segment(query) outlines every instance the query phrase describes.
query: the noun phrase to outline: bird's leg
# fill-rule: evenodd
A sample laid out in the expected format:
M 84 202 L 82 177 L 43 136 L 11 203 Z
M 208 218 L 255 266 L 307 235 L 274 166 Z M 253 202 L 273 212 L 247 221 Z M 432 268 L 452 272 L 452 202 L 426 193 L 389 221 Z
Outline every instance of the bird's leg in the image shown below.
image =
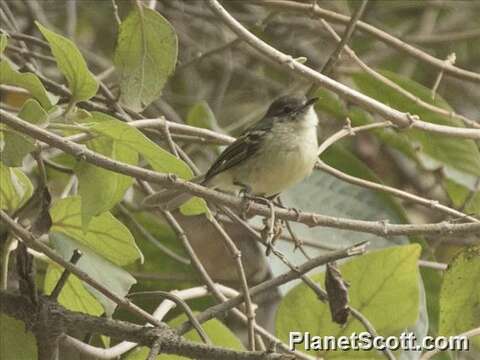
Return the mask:
M 245 184 L 235 181 L 234 184 L 235 185 L 240 187 L 239 195 L 242 199 L 243 201 L 241 215 L 242 219 L 247 219 L 247 215 L 251 206 L 251 200 L 252 202 L 251 195 L 250 195 L 252 191 L 251 187 Z
M 280 194 L 276 194 L 267 198 L 268 197 L 258 196 L 252 195 L 252 191 L 251 187 L 245 184 L 238 182 L 233 183 L 241 188 L 240 195 L 245 201 L 241 216 L 246 219 L 249 210 L 251 206 L 252 201 L 256 201 L 264 204 L 270 207 L 270 216 L 264 219 L 265 228 L 261 232 L 266 244 L 266 255 L 268 256 L 271 252 L 274 241 L 281 235 L 282 231 L 282 226 L 281 222 L 277 221 L 275 215 L 275 206 L 274 201 L 278 196 Z

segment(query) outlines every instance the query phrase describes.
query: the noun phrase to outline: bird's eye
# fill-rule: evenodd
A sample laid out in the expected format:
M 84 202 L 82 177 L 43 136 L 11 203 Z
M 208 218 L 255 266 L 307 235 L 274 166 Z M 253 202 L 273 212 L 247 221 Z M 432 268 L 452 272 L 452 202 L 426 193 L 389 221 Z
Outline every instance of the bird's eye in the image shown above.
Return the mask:
M 293 108 L 291 106 L 287 105 L 283 108 L 284 113 L 289 113 L 293 111 Z

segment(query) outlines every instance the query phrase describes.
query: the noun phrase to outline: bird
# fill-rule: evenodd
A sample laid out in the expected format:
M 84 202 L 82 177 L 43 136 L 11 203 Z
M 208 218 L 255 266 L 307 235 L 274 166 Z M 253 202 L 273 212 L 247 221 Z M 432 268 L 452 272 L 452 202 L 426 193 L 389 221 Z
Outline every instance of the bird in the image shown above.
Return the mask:
M 231 144 L 224 149 L 205 174 L 189 180 L 210 188 L 234 194 L 271 199 L 300 182 L 310 175 L 317 161 L 318 143 L 317 135 L 318 117 L 314 109 L 314 105 L 318 98 L 313 97 L 308 99 L 302 95 L 287 95 L 279 98 L 272 102 L 265 114 L 257 123 L 247 129 Z M 189 193 L 166 189 L 149 196 L 144 199 L 144 206 L 158 206 L 165 210 L 174 210 L 193 197 Z

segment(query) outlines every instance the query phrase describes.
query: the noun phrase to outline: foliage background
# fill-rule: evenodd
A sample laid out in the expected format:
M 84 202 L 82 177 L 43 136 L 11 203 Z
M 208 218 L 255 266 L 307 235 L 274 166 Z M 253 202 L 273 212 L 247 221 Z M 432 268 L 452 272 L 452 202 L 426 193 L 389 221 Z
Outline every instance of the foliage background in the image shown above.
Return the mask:
M 271 101 L 281 95 L 308 90 L 310 82 L 263 57 L 257 57 L 249 46 L 235 38 L 201 0 L 155 2 L 157 13 L 145 6 L 141 16 L 134 1 L 116 1 L 123 27 L 117 27 L 111 1 L 17 1 L 8 1 L 17 29 L 2 20 L 2 32 L 29 34 L 50 42 L 56 65 L 49 49 L 26 44 L 49 59 L 35 58 L 36 70 L 46 78 L 67 86 L 73 97 L 47 86 L 48 94 L 2 66 L 2 108 L 28 121 L 67 137 L 84 126 L 98 135 L 87 147 L 114 159 L 189 178 L 193 174 L 186 164 L 172 156 L 168 141 L 160 133 L 135 131 L 118 121 L 120 112 L 97 89 L 99 76 L 121 105 L 152 119 L 164 115 L 168 120 L 235 136 L 262 116 Z M 384 236 L 294 223 L 293 228 L 311 257 L 369 239 L 371 250 L 389 248 L 346 262 L 340 269 L 349 283 L 352 305 L 360 308 L 382 335 L 397 334 L 409 328 L 420 337 L 427 334 L 454 335 L 480 326 L 480 275 L 478 233 L 413 236 Z M 53 224 L 49 230 L 50 245 L 67 260 L 75 247 L 84 252 L 77 266 L 121 296 L 138 291 L 186 289 L 203 283 L 192 266 L 184 263 L 188 253 L 160 214 L 139 209 L 144 193 L 130 177 L 119 175 L 64 154 L 47 150 L 41 156 L 74 171 L 68 175 L 47 164 L 47 184 L 53 200 L 48 210 Z M 352 176 L 385 184 L 444 204 L 478 218 L 480 214 L 480 142 L 410 130 L 377 129 L 344 139 L 321 156 L 327 164 Z M 480 3 L 473 1 L 370 1 L 361 19 L 443 60 L 454 52 L 458 67 L 480 72 Z M 413 224 L 464 221 L 412 201 L 407 201 L 367 188 L 354 185 L 318 170 L 311 177 L 282 196 L 286 206 L 337 217 Z M 480 108 L 480 84 L 444 74 L 433 100 L 431 92 L 440 71 L 383 43 L 377 38 L 356 30 L 348 44 L 364 62 L 423 101 L 478 121 Z M 223 1 L 230 13 L 258 37 L 295 58 L 307 57 L 306 66 L 319 70 L 328 61 L 337 44 L 317 19 L 307 15 L 258 5 L 254 1 Z M 353 322 L 343 330 L 330 320 L 327 305 L 319 302 L 305 285 L 297 281 L 258 297 L 257 321 L 283 340 L 290 330 L 347 334 L 360 324 Z M 2 125 L 2 207 L 11 216 L 42 184 L 35 159 L 27 154 L 34 150 L 34 141 Z M 229 256 L 217 231 L 204 215 L 185 216 L 204 208 L 202 202 L 174 214 L 213 280 L 241 289 L 234 262 Z M 423 121 L 452 126 L 465 126 L 460 120 L 428 110 L 362 71 L 344 51 L 329 76 L 400 111 L 419 115 Z M 289 269 L 277 258 L 264 256 L 264 251 L 242 227 L 225 221 L 224 225 L 240 250 L 249 285 L 260 283 Z M 345 125 L 347 117 L 355 127 L 383 119 L 321 88 L 316 109 L 321 119 L 319 139 L 325 139 Z M 64 307 L 98 316 L 103 313 L 134 322 L 138 320 L 71 275 L 58 300 Z M 174 134 L 174 140 L 202 172 L 207 169 L 223 147 Z M 237 337 L 246 342 L 245 327 L 229 316 L 223 320 L 235 335 L 218 323 L 207 325 L 215 344 L 243 349 Z M 21 338 L 20 325 L 1 315 L 2 358 L 9 358 Z M 2 59 L 20 72 L 32 71 L 26 64 L 31 61 L 16 38 L 10 36 Z M 48 295 L 63 270 L 45 259 L 37 258 L 37 285 Z M 322 8 L 352 16 L 360 1 L 317 1 Z M 11 255 L 7 290 L 16 290 L 15 251 L 10 254 L 11 238 L 3 237 L 3 252 Z M 275 244 L 296 265 L 307 260 L 288 240 Z M 475 359 L 478 355 L 478 337 L 470 353 L 442 353 L 438 359 Z M 151 313 L 160 301 L 155 297 L 138 296 L 133 301 Z M 37 203 L 22 220 L 27 227 L 46 214 Z M 216 302 L 210 297 L 189 301 L 191 308 L 200 312 Z M 106 113 L 87 112 L 86 99 L 108 105 Z M 54 34 L 49 37 L 48 30 L 72 39 L 74 46 L 60 39 L 56 52 Z M 126 355 L 129 360 L 144 358 L 147 353 L 144 348 Z M 99 346 L 119 340 L 94 337 L 91 342 Z M 418 265 L 418 258 L 435 263 L 444 270 Z M 180 261 L 159 249 L 158 242 L 180 256 Z M 383 357 L 380 353 L 354 353 L 347 356 Z M 144 45 L 149 50 L 146 58 L 134 56 Z M 418 359 L 419 353 L 403 353 L 401 358 Z M 17 337 L 3 338 L 12 328 L 19 332 Z M 342 37 L 344 26 L 332 23 L 333 27 Z M 61 349 L 69 356 L 79 356 L 74 349 Z M 177 309 L 166 317 L 170 321 L 182 312 Z M 344 356 L 337 353 L 325 353 L 326 359 Z M 302 317 L 297 309 L 319 315 Z M 75 46 L 80 50 L 73 64 L 71 60 Z M 29 96 L 11 86 L 29 89 Z M 53 93 L 59 98 L 55 106 L 50 99 Z M 24 358 L 33 357 L 34 344 Z M 250 221 L 261 228 L 260 217 Z M 312 277 L 323 285 L 322 274 Z M 145 39 L 138 34 L 142 23 Z

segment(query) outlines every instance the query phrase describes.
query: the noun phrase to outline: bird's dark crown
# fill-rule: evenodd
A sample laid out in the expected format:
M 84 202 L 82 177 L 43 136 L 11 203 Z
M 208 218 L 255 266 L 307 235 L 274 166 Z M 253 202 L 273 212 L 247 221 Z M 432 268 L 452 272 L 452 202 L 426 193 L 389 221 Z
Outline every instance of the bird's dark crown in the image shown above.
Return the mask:
M 308 100 L 305 96 L 282 96 L 274 101 L 270 106 L 267 112 L 266 117 L 281 117 L 293 114 L 308 107 L 316 101 L 316 98 Z

